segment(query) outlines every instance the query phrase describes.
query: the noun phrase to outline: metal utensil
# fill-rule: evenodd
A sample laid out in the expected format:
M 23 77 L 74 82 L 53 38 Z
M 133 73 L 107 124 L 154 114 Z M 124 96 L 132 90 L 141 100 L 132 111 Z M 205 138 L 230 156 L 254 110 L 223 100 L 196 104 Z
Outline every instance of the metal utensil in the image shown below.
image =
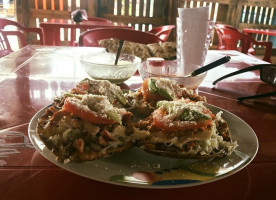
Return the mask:
M 115 64 L 116 66 L 118 62 L 118 60 L 122 49 L 123 43 L 124 45 L 124 40 L 120 40 L 119 43 L 119 44 L 116 55 Z
M 189 74 L 184 76 L 184 77 L 195 76 L 199 75 L 200 74 L 216 67 L 225 63 L 229 62 L 231 58 L 231 57 L 227 55 L 228 56 L 225 56 L 219 59 L 204 66 L 198 69 L 193 71 L 193 72 Z

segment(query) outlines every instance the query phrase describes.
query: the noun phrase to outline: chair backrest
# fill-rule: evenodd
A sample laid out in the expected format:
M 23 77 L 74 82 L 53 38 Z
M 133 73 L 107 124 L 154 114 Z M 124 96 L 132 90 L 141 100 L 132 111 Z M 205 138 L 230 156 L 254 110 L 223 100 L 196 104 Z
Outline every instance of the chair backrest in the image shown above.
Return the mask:
M 252 47 L 252 43 L 258 42 L 254 40 L 254 38 L 249 35 L 245 34 L 241 32 L 236 28 L 232 26 L 224 24 L 216 24 L 215 27 L 219 40 L 218 49 L 221 50 L 235 50 L 240 51 L 247 54 Z M 237 45 L 240 40 L 240 48 L 237 47 Z M 250 51 L 254 51 L 253 49 Z
M 91 46 L 98 47 L 98 41 L 104 39 L 116 38 L 116 39 L 139 43 L 143 44 L 158 43 L 162 42 L 162 40 L 157 36 L 153 34 L 147 32 L 143 32 L 138 30 L 130 29 L 107 27 L 109 28 L 98 28 L 92 29 L 82 33 L 79 38 L 79 46 Z
M 42 28 L 26 27 L 25 27 L 18 23 L 18 22 L 6 19 L 0 18 L 0 29 L 5 30 L 5 27 L 10 26 L 16 27 L 17 29 L 17 31 L 11 31 L 10 30 L 9 35 L 16 35 L 18 38 L 20 42 L 20 47 L 23 47 L 27 45 L 26 33 L 35 33 L 39 35 L 40 39 L 40 44 L 43 45 L 45 44 L 44 39 L 43 29 Z
M 218 48 L 221 50 L 239 50 L 237 47 L 238 42 L 240 41 L 244 43 L 245 38 L 244 34 L 239 31 L 239 30 L 232 26 L 223 24 L 216 24 L 215 27 L 218 37 L 219 41 Z
M 103 22 L 112 23 L 112 21 L 108 19 L 104 18 L 94 17 L 88 17 L 88 21 L 94 21 Z
M 149 32 L 156 35 L 156 36 L 160 37 L 163 41 L 163 42 L 167 41 L 168 38 L 173 28 L 174 30 L 175 26 L 176 25 L 165 25 L 163 26 L 155 27 L 150 30 Z
M 13 52 L 11 48 L 10 44 L 8 40 L 6 32 L 1 29 L 0 30 L 0 57 L 2 57 L 7 55 Z
M 256 45 L 265 46 L 265 52 L 263 60 L 269 62 L 271 62 L 272 48 L 272 42 L 264 41 L 257 41 L 250 35 L 240 32 L 239 30 L 232 26 L 224 24 L 216 24 L 215 27 L 218 37 L 219 41 L 218 48 L 220 50 L 237 50 L 243 52 L 241 53 L 250 54 L 254 54 L 253 44 Z M 241 48 L 237 48 L 237 44 L 239 40 L 241 43 Z

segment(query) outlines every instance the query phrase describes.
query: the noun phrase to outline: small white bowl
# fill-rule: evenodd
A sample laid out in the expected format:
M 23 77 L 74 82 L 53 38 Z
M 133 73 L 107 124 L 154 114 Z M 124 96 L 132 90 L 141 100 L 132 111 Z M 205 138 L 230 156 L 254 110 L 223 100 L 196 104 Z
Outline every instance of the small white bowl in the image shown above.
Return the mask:
M 91 78 L 99 80 L 108 80 L 112 83 L 113 83 L 117 84 L 122 83 L 134 75 L 137 70 L 138 65 L 142 62 L 140 58 L 133 55 L 123 54 L 120 55 L 117 66 L 115 63 L 116 55 L 113 53 L 109 53 L 103 52 L 105 53 L 92 53 L 83 55 L 80 57 L 81 65 L 86 72 Z
M 150 77 L 159 77 L 171 79 L 175 81 L 179 84 L 183 84 L 186 88 L 193 89 L 197 89 L 204 79 L 207 73 L 208 72 L 205 72 L 199 75 L 195 76 L 181 76 L 178 74 L 177 73 L 177 68 L 178 68 L 176 60 L 171 61 L 165 61 L 165 64 L 161 70 L 161 67 L 158 73 L 153 73 L 151 69 L 147 66 L 147 62 L 146 61 L 141 63 L 138 67 L 138 69 L 139 73 L 143 80 Z

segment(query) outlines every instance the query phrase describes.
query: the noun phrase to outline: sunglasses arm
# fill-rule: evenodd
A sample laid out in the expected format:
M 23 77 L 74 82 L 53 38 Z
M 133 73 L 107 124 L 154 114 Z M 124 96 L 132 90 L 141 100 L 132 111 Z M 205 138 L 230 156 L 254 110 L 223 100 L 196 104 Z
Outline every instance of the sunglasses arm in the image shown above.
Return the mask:
M 214 85 L 218 82 L 229 77 L 239 74 L 250 71 L 252 71 L 260 69 L 267 64 L 262 64 L 260 65 L 256 65 L 242 69 L 226 75 L 219 78 L 213 82 L 213 86 Z
M 268 93 L 267 93 L 250 96 L 242 97 L 237 98 L 238 101 L 241 101 L 249 99 L 256 99 L 261 98 L 268 97 L 276 95 L 276 91 Z

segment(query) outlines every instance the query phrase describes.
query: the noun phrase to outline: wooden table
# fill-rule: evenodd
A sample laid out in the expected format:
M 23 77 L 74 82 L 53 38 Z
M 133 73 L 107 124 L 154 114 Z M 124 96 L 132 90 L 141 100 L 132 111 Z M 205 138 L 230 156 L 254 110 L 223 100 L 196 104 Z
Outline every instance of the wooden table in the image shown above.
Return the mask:
M 270 29 L 258 29 L 248 28 L 244 28 L 243 31 L 244 33 L 253 34 L 261 34 L 273 36 L 276 36 L 276 30 Z
M 40 23 L 40 27 L 42 27 L 44 31 L 45 39 L 45 45 L 53 45 L 60 46 L 60 29 L 63 28 L 67 29 L 70 28 L 71 30 L 71 35 L 70 46 L 73 46 L 75 41 L 75 30 L 77 29 L 86 30 L 95 28 L 106 27 L 115 27 L 132 28 L 128 26 L 121 23 L 113 22 L 109 22 L 89 21 L 85 20 L 79 23 L 74 22 L 72 19 L 49 19 L 48 21 Z
M 128 199 L 136 200 L 147 199 L 222 199 L 226 200 L 241 199 L 253 200 L 257 199 L 268 200 L 274 199 L 276 195 L 276 136 L 275 132 L 276 114 L 275 97 L 263 100 L 249 101 L 242 103 L 236 101 L 237 97 L 275 90 L 275 87 L 261 82 L 258 73 L 252 72 L 235 76 L 225 80 L 213 86 L 212 81 L 221 76 L 235 70 L 255 64 L 265 62 L 235 51 L 208 51 L 207 61 L 225 55 L 231 55 L 232 58 L 230 62 L 210 71 L 198 90 L 199 94 L 206 96 L 209 103 L 233 113 L 246 122 L 255 132 L 259 141 L 259 150 L 255 158 L 249 165 L 238 172 L 220 180 L 197 186 L 174 189 L 148 189 L 125 187 L 102 182 L 83 177 L 63 169 L 50 162 L 38 153 L 32 146 L 28 137 L 28 125 L 33 116 L 43 107 L 50 104 L 55 96 L 60 95 L 62 91 L 71 89 L 79 81 L 87 76 L 77 64 L 79 56 L 84 52 L 94 52 L 103 50 L 89 47 L 26 46 L 18 51 L 0 59 L 0 87 L 1 91 L 0 102 L 0 200 L 31 199 L 38 199 L 42 200 L 53 199 Z M 135 89 L 141 86 L 142 79 L 138 76 L 134 76 L 120 86 L 126 89 Z M 242 135 L 243 130 L 239 130 Z

